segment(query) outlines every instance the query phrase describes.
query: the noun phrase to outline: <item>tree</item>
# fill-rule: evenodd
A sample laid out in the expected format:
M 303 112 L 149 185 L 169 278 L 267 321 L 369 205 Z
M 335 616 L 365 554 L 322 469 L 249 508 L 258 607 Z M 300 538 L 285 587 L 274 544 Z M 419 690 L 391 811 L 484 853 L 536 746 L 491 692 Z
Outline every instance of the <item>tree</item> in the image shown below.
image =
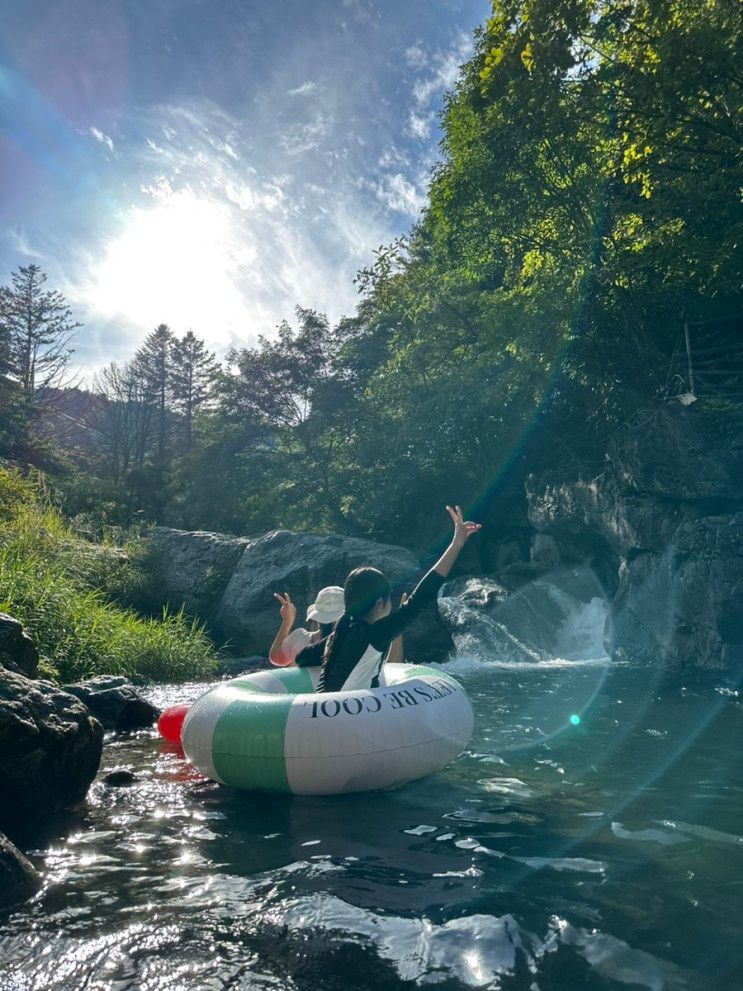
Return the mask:
M 145 401 L 155 409 L 157 420 L 157 434 L 156 463 L 158 468 L 163 469 L 167 463 L 168 406 L 172 397 L 173 377 L 173 359 L 174 337 L 172 332 L 166 324 L 160 324 L 150 333 L 141 347 L 136 353 L 131 366 L 131 373 L 142 388 Z
M 204 341 L 199 339 L 189 330 L 182 339 L 173 340 L 172 355 L 171 390 L 173 407 L 184 419 L 185 441 L 186 451 L 191 452 L 193 444 L 193 417 L 209 401 L 214 389 L 218 368 L 214 354 L 206 349 Z
M 47 277 L 36 264 L 20 267 L 11 277 L 11 286 L 0 287 L 0 342 L 6 349 L 5 360 L 12 375 L 18 379 L 25 395 L 30 397 L 46 387 L 59 384 L 73 352 L 70 343 L 76 331 L 82 325 L 71 320 L 71 309 L 60 292 L 43 290 Z

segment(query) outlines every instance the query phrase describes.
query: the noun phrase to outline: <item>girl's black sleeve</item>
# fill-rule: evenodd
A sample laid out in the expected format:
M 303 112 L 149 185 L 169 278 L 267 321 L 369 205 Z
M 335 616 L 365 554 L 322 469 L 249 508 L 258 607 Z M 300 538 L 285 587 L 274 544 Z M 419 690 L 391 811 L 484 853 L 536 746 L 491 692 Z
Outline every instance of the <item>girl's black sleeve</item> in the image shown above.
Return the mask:
M 369 641 L 378 650 L 382 651 L 406 628 L 427 604 L 434 601 L 445 579 L 435 571 L 431 570 L 423 578 L 416 587 L 406 602 L 395 612 L 377 621 L 369 626 Z
M 298 653 L 295 659 L 296 666 L 301 667 L 313 667 L 322 665 L 324 652 L 327 638 L 324 638 L 305 647 Z

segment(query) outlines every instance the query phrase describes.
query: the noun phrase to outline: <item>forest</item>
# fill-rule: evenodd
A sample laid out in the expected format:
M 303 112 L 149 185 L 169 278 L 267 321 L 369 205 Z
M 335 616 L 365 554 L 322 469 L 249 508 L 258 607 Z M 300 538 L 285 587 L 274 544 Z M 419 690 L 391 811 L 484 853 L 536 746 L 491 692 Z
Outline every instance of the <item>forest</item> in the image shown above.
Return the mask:
M 127 362 L 111 364 L 80 389 L 65 373 L 72 363 L 76 323 L 70 306 L 37 265 L 19 266 L 0 290 L 0 454 L 42 470 L 52 498 L 77 525 L 98 534 L 107 527 L 149 522 L 249 535 L 277 528 L 367 536 L 422 549 L 438 539 L 436 507 L 457 497 L 495 536 L 527 473 L 570 461 L 599 467 L 608 435 L 660 400 L 687 391 L 683 323 L 723 322 L 741 313 L 740 16 L 734 0 L 689 5 L 677 0 L 606 3 L 599 0 L 497 0 L 442 111 L 443 140 L 421 220 L 393 243 L 377 247 L 357 277 L 358 307 L 332 326 L 323 313 L 301 307 L 270 336 L 257 338 L 245 326 L 244 341 L 220 362 L 188 328 L 143 328 L 141 345 Z M 737 412 L 741 395 L 734 391 L 704 400 Z

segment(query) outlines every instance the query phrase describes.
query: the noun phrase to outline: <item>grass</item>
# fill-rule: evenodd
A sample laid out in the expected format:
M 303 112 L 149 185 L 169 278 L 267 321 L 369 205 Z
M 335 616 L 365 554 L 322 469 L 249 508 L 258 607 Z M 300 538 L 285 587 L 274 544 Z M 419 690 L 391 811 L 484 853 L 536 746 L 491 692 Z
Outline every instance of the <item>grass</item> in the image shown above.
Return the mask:
M 117 605 L 111 600 L 141 579 L 136 570 L 116 548 L 93 544 L 75 536 L 57 512 L 44 503 L 34 484 L 15 472 L 0 468 L 0 609 L 21 621 L 43 657 L 42 672 L 65 683 L 98 674 L 121 674 L 137 680 L 172 682 L 201 679 L 213 673 L 216 660 L 215 649 L 199 625 L 182 615 L 164 612 L 160 618 L 142 618 L 133 611 Z

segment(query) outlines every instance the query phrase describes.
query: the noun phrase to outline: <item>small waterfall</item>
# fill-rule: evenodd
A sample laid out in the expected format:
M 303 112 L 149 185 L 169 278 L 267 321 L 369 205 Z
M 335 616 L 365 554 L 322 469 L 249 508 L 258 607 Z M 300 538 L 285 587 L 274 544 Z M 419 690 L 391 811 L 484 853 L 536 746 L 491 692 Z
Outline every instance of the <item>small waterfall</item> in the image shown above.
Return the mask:
M 589 569 L 562 569 L 532 581 L 510 594 L 490 578 L 471 578 L 447 583 L 439 600 L 439 612 L 452 633 L 459 659 L 507 665 L 528 665 L 550 663 L 582 663 L 607 660 L 603 642 L 603 631 L 609 603 L 595 575 Z

